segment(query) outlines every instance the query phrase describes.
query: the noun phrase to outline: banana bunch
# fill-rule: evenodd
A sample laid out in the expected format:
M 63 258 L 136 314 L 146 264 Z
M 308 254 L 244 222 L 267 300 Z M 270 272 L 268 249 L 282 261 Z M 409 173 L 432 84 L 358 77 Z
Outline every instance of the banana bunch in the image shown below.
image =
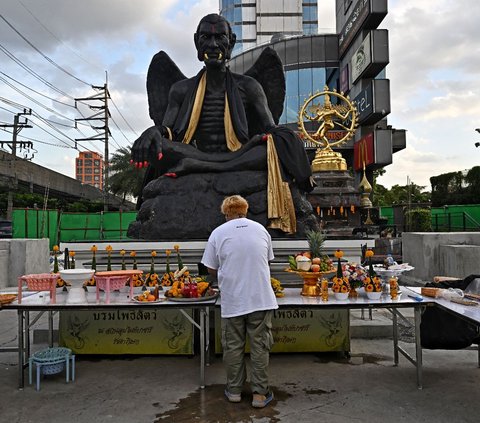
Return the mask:
M 290 255 L 288 258 L 288 262 L 289 262 L 290 269 L 295 271 L 297 270 L 297 266 L 296 259 L 295 257 Z
M 277 279 L 272 277 L 270 279 L 272 288 L 274 292 L 276 297 L 282 297 L 285 295 L 283 291 L 285 289 L 281 286 L 281 282 Z

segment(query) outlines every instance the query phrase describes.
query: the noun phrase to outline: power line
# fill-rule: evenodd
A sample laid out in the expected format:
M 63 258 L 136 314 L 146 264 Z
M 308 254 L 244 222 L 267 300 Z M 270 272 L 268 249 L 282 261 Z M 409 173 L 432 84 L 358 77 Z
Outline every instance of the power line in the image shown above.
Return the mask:
M 32 43 L 15 28 L 4 16 L 0 14 L 0 18 L 14 31 L 29 45 L 43 57 L 50 63 L 57 68 L 76 80 L 86 85 L 90 86 L 92 85 L 81 79 L 76 76 L 61 66 L 57 64 L 54 60 L 50 58 L 46 55 Z
M 30 9 L 21 1 L 18 2 L 22 5 L 38 24 L 54 38 L 61 43 L 71 51 L 78 57 L 86 63 L 103 71 L 100 67 L 95 64 L 90 62 L 73 49 L 66 43 L 55 35 L 55 34 L 46 27 Z
M 72 119 L 54 110 L 28 95 L 0 76 L 0 81 L 4 82 L 5 84 L 9 86 L 14 90 L 21 94 L 28 99 L 34 103 L 40 106 L 46 110 L 50 112 L 60 116 L 63 118 L 71 121 L 74 122 L 74 119 Z
M 61 90 L 42 77 L 34 71 L 28 66 L 26 65 L 12 53 L 5 47 L 0 43 L 0 48 L 8 57 L 14 61 L 25 70 L 37 79 L 52 89 L 65 96 L 73 100 L 74 98 L 65 92 Z
M 27 89 L 35 93 L 52 101 L 69 107 L 75 108 L 75 106 L 71 104 L 66 103 L 51 97 L 45 94 L 35 90 L 32 88 L 25 85 L 14 78 L 5 73 L 1 71 L 0 70 L 0 74 L 1 74 L 18 84 Z M 2 80 L 5 82 L 3 79 Z
M 133 129 L 118 108 L 112 98 L 110 98 L 111 101 L 115 108 L 118 112 L 124 121 L 133 133 L 138 137 L 138 136 L 137 132 Z M 127 140 L 127 141 L 129 140 L 125 137 Z M 122 133 L 123 135 L 123 132 Z

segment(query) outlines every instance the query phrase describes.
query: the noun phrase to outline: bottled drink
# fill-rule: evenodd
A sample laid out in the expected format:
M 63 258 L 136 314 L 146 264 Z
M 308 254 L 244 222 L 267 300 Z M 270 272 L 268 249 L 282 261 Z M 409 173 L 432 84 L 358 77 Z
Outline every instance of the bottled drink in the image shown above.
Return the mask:
M 321 295 L 322 301 L 327 302 L 328 300 L 328 280 L 324 278 L 321 281 Z
M 393 300 L 397 299 L 398 295 L 398 284 L 397 279 L 396 277 L 392 277 L 389 279 L 390 291 L 390 295 L 392 300 Z

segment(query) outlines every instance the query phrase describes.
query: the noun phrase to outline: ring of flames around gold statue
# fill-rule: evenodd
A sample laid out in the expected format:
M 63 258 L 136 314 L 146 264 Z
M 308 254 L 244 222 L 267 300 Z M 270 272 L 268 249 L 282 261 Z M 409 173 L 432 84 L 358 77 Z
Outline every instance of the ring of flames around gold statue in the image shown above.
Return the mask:
M 315 93 L 306 99 L 299 112 L 298 126 L 305 138 L 322 148 L 329 149 L 334 146 L 344 143 L 353 137 L 356 128 L 358 124 L 357 119 L 357 111 L 354 103 L 346 96 L 341 92 L 337 92 L 335 89 L 329 90 L 328 86 L 324 86 L 324 91 Z M 345 135 L 337 140 L 330 142 L 327 137 L 327 132 L 333 130 L 338 130 L 345 131 Z M 304 127 L 307 120 L 318 124 L 316 131 L 312 134 Z M 335 97 L 338 100 L 332 104 L 331 97 Z

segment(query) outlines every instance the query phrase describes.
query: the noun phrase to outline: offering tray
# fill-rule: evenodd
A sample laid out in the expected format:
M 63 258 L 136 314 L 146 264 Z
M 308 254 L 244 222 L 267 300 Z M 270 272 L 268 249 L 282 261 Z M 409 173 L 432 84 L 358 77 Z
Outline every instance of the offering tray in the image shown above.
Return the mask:
M 335 268 L 331 268 L 331 270 L 323 272 L 299 271 L 293 270 L 288 267 L 285 271 L 298 274 L 302 278 L 304 283 L 302 288 L 301 295 L 306 296 L 320 296 L 320 287 L 318 283 L 319 279 L 324 278 L 329 278 L 335 274 L 336 270 Z
M 403 264 L 392 265 L 387 268 L 389 269 L 386 268 L 382 265 L 374 265 L 373 267 L 376 273 L 381 277 L 389 278 L 390 277 L 399 277 L 402 273 L 413 270 L 415 268 L 407 263 L 403 263 Z
M 207 301 L 215 299 L 219 296 L 219 291 L 217 290 L 216 289 L 213 295 L 208 295 L 200 297 L 189 298 L 183 297 L 167 297 L 166 299 L 170 300 L 168 301 L 179 302 L 194 303 Z
M 163 297 L 156 299 L 158 300 L 150 301 L 143 301 L 138 299 L 139 296 L 134 296 L 132 299 L 133 302 L 140 304 L 157 304 L 163 302 L 167 300 L 168 299 Z

